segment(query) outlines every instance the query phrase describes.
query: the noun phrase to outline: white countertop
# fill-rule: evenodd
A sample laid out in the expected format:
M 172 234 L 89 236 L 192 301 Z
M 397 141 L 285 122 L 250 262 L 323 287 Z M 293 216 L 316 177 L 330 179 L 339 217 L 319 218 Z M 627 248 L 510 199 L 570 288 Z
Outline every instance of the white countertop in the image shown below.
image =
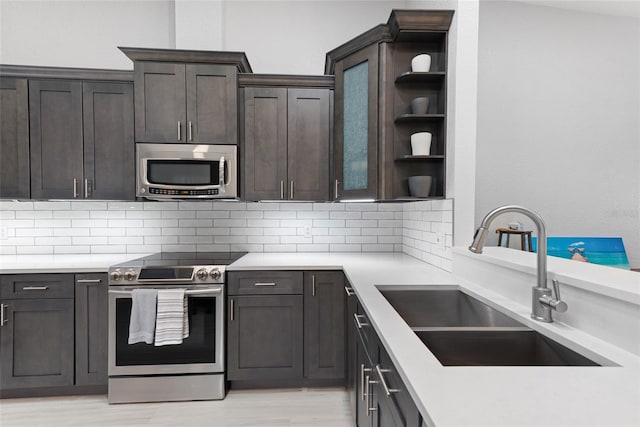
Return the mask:
M 231 265 L 232 270 L 306 269 L 344 268 L 345 273 L 422 414 L 437 426 L 591 426 L 640 425 L 640 358 L 630 353 L 560 323 L 544 324 L 531 320 L 528 309 L 484 290 L 481 286 L 466 282 L 461 286 L 465 291 L 508 314 L 525 324 L 588 356 L 603 356 L 597 361 L 621 366 L 587 367 L 443 367 L 405 323 L 378 290 L 377 286 L 454 285 L 460 283 L 455 276 L 403 254 L 295 254 L 251 253 Z
M 432 425 L 441 426 L 635 426 L 640 425 L 640 358 L 632 354 L 561 323 L 544 324 L 530 319 L 527 308 L 497 295 L 474 283 L 459 280 L 451 274 L 403 254 L 327 253 L 250 253 L 231 265 L 228 270 L 343 269 L 421 413 Z M 376 285 L 391 286 L 441 285 L 459 286 L 467 292 L 533 328 L 586 355 L 599 357 L 598 361 L 617 366 L 591 367 L 443 367 L 405 323 L 377 289 Z M 21 256 L 0 256 L 0 273 L 106 271 L 107 266 L 144 255 L 128 254 L 124 255 Z
M 141 254 L 92 254 L 26 255 L 0 255 L 0 274 L 55 273 L 77 273 L 100 272 L 107 272 L 110 266 L 148 255 L 143 253 Z

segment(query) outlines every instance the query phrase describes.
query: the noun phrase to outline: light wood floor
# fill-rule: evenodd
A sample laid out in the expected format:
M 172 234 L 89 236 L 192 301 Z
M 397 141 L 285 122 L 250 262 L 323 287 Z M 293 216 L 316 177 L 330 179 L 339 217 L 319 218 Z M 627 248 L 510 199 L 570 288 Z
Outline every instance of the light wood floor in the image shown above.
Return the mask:
M 105 396 L 88 396 L 6 399 L 0 400 L 0 427 L 111 426 L 213 426 L 217 427 L 238 426 L 352 427 L 351 414 L 345 389 L 304 389 L 253 390 L 231 391 L 224 400 L 218 401 L 122 404 L 109 405 Z

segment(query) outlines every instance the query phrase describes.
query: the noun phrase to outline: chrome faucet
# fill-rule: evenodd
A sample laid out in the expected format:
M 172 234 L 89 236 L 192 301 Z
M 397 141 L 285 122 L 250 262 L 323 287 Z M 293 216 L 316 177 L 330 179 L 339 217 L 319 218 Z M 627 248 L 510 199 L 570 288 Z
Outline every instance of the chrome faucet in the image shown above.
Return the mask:
M 513 205 L 498 207 L 486 214 L 474 235 L 474 239 L 469 250 L 475 253 L 481 253 L 490 225 L 494 219 L 504 213 L 513 212 L 523 214 L 533 221 L 537 229 L 538 244 L 537 247 L 537 285 L 532 288 L 532 310 L 531 317 L 536 320 L 548 323 L 553 322 L 552 311 L 565 312 L 568 307 L 566 303 L 560 299 L 559 285 L 557 280 L 553 280 L 553 286 L 556 298 L 553 299 L 551 290 L 547 286 L 547 246 L 545 225 L 540 215 L 524 207 Z

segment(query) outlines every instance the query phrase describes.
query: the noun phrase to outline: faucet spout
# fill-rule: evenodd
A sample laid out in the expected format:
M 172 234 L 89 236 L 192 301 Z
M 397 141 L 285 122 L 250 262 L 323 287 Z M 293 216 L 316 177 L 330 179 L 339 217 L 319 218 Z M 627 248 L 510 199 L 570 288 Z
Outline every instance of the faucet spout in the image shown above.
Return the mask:
M 532 318 L 545 322 L 552 322 L 551 310 L 561 302 L 558 295 L 558 300 L 554 300 L 550 297 L 551 291 L 547 285 L 547 247 L 546 230 L 544 222 L 540 215 L 529 209 L 521 206 L 513 205 L 507 205 L 496 208 L 485 215 L 478 229 L 476 230 L 473 241 L 469 248 L 470 252 L 481 253 L 491 224 L 497 217 L 505 213 L 517 213 L 525 215 L 532 220 L 536 227 L 537 235 L 537 285 L 533 287 L 532 304 Z M 562 302 L 564 309 L 566 311 L 566 304 Z M 547 302 L 552 300 L 554 304 Z

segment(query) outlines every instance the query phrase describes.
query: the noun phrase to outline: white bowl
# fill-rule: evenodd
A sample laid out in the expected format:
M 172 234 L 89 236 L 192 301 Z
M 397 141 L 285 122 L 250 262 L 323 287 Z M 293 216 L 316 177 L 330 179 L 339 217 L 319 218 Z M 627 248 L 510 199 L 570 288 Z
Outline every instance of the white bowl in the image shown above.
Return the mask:
M 431 62 L 431 56 L 428 54 L 419 54 L 412 59 L 411 63 L 411 67 L 413 72 L 427 72 L 430 70 Z
M 429 155 L 431 146 L 432 138 L 432 134 L 429 132 L 419 132 L 411 135 L 411 141 L 412 155 Z

